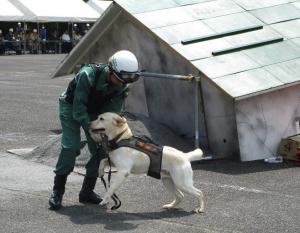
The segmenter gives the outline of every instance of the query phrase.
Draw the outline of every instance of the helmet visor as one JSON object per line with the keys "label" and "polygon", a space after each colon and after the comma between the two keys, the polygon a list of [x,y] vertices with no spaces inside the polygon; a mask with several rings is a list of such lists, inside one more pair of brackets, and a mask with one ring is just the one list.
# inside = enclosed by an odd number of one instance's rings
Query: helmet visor
{"label": "helmet visor", "polygon": [[139,77],[138,73],[134,72],[130,73],[132,72],[126,72],[122,71],[118,73],[113,71],[114,74],[116,78],[120,81],[125,84],[126,83],[131,83],[136,81],[140,78]]}

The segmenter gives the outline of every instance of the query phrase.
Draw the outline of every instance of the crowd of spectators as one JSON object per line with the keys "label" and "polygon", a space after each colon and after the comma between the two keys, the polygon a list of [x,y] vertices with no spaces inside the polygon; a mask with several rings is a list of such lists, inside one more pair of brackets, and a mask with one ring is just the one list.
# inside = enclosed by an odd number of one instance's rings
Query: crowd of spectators
{"label": "crowd of spectators", "polygon": [[29,53],[33,54],[46,53],[69,53],[73,47],[77,44],[90,28],[90,24],[86,24],[79,26],[77,24],[73,24],[71,29],[65,29],[62,34],[55,30],[48,30],[46,26],[42,25],[39,30],[36,28],[29,28],[25,29],[22,27],[22,23],[19,22],[15,28],[11,27],[5,31],[0,28],[0,56],[7,53],[24,54]]}

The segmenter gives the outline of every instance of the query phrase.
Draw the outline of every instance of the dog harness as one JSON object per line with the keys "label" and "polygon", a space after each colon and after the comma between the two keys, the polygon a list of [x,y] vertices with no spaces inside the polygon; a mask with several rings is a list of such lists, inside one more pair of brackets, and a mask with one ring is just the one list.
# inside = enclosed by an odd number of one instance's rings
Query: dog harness
{"label": "dog harness", "polygon": [[163,150],[162,146],[160,146],[156,144],[149,138],[145,136],[132,136],[131,138],[127,139],[123,139],[117,142],[115,141],[119,139],[116,139],[109,141],[110,146],[110,150],[114,150],[119,148],[122,147],[129,147],[135,149],[144,153],[147,154],[150,160],[150,164],[149,169],[147,175],[154,178],[159,179],[161,178],[161,172],[162,154],[162,150]]}

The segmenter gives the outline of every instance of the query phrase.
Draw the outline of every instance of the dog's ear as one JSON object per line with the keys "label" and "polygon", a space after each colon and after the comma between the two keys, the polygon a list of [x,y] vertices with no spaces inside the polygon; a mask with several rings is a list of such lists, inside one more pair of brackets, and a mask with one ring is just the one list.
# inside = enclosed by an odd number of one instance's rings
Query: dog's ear
{"label": "dog's ear", "polygon": [[127,122],[126,118],[122,117],[118,115],[118,117],[117,115],[114,119],[114,124],[118,127],[120,127]]}

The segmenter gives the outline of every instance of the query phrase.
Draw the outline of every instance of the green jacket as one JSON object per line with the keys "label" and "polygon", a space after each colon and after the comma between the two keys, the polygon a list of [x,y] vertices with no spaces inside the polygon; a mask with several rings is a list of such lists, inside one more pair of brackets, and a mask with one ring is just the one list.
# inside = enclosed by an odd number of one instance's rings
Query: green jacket
{"label": "green jacket", "polygon": [[83,126],[88,124],[92,120],[96,119],[97,115],[106,112],[120,112],[123,104],[124,94],[118,94],[113,96],[103,103],[97,106],[97,110],[94,114],[88,113],[88,103],[90,96],[91,87],[96,87],[96,90],[101,92],[103,96],[107,96],[111,93],[120,93],[127,87],[123,85],[118,86],[108,82],[107,80],[109,73],[109,67],[107,66],[103,69],[99,75],[99,77],[95,77],[95,73],[94,68],[90,65],[86,65],[79,71],[75,78],[76,80],[76,87],[74,95],[73,106],[73,118],[77,121]]}

